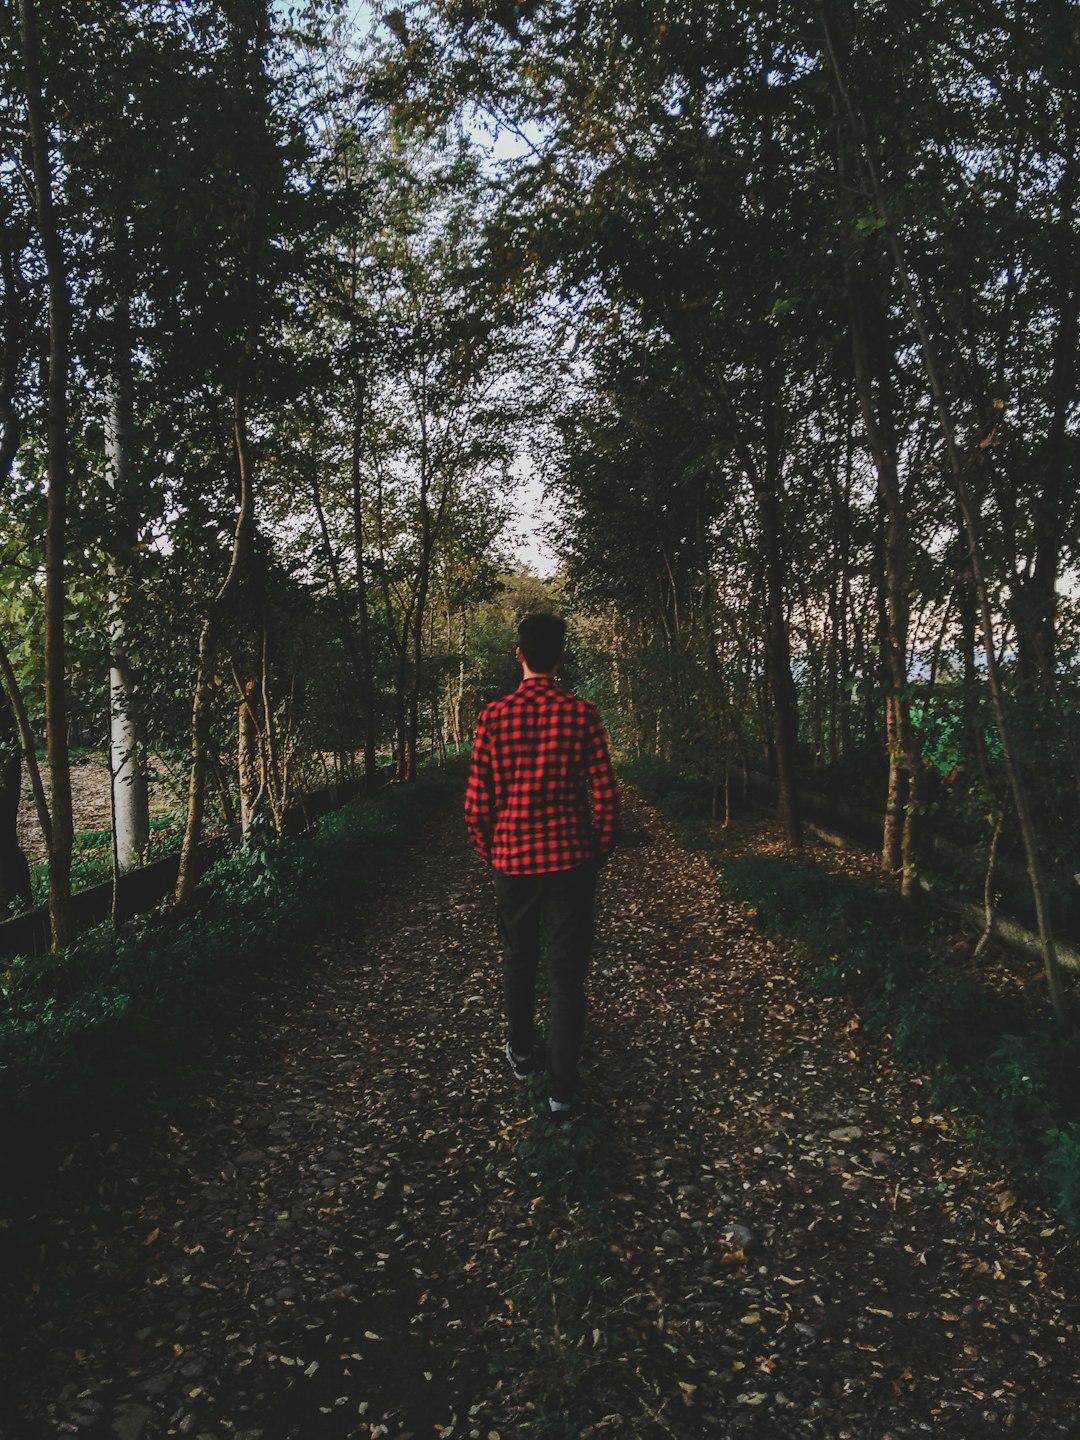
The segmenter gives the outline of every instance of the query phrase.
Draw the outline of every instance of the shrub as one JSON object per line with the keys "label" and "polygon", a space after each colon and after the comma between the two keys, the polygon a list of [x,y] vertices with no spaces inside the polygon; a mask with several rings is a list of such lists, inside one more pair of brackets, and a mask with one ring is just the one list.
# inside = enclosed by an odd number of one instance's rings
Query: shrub
{"label": "shrub", "polygon": [[1057,1196],[1058,1208],[1069,1225],[1080,1232],[1080,1125],[1074,1123],[1063,1129],[1053,1129],[1045,1135],[1046,1172]]}

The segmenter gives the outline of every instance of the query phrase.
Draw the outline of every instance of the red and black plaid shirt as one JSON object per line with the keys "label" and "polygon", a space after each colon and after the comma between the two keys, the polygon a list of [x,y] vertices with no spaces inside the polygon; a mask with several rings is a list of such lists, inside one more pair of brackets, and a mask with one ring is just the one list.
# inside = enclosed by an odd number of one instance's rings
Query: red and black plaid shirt
{"label": "red and black plaid shirt", "polygon": [[563,871],[606,858],[614,843],[619,816],[619,799],[603,727],[595,706],[567,690],[550,676],[527,677],[514,692],[486,706],[478,719],[465,804],[466,823],[474,845],[483,859],[505,874],[534,874]]}

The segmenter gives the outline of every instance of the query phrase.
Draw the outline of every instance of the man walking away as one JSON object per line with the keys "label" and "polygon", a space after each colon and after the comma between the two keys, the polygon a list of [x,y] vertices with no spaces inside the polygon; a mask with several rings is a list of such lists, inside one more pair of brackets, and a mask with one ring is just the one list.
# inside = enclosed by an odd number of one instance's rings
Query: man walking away
{"label": "man walking away", "polygon": [[547,1055],[552,1119],[563,1120],[572,1116],[584,1030],[586,974],[593,933],[594,900],[598,871],[614,845],[619,816],[618,790],[597,708],[563,687],[556,677],[565,647],[566,622],[558,616],[539,614],[527,616],[519,625],[516,655],[524,674],[518,689],[484,708],[477,724],[465,805],[468,832],[480,856],[494,868],[497,917],[504,958],[504,1000],[509,1033],[505,1052],[517,1079],[538,1068],[535,1029],[535,989],[542,921],[547,945],[550,1000]]}

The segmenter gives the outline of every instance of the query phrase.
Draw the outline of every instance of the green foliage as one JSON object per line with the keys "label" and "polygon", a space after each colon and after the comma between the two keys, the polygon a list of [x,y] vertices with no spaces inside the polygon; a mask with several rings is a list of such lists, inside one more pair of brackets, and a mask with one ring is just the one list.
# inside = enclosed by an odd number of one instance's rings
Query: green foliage
{"label": "green foliage", "polygon": [[537,1395],[521,1433],[530,1440],[576,1440],[593,1432],[588,1420],[592,1408],[585,1405],[591,1373],[611,1366],[607,1345],[598,1354],[592,1332],[606,1333],[609,1319],[604,1301],[603,1282],[607,1266],[607,1244],[596,1237],[574,1237],[558,1248],[543,1245],[523,1251],[505,1288],[515,1307],[513,1342],[491,1366],[493,1374],[505,1376],[507,1384],[515,1384],[524,1370]]}
{"label": "green foliage", "polygon": [[1046,1159],[1045,1164],[1046,1173],[1058,1198],[1059,1209],[1070,1226],[1080,1232],[1080,1124],[1074,1123],[1063,1129],[1055,1129],[1048,1132],[1045,1138]]}
{"label": "green foliage", "polygon": [[642,759],[627,762],[620,766],[620,772],[630,784],[641,790],[644,795],[674,821],[701,820],[711,815],[712,785],[703,777],[689,776],[673,767]]}
{"label": "green foliage", "polygon": [[993,723],[987,698],[982,693],[968,697],[939,685],[937,692],[928,703],[915,691],[912,700],[912,718],[919,728],[924,757],[942,774],[970,764],[972,722],[977,723],[988,751],[997,760],[1000,756],[1000,745]]}
{"label": "green foliage", "polygon": [[298,985],[311,961],[301,942],[316,924],[322,928],[358,894],[358,875],[367,883],[396,855],[436,807],[460,789],[460,765],[427,772],[412,786],[396,788],[324,816],[312,832],[222,859],[206,877],[207,897],[197,912],[179,917],[166,912],[151,917],[117,938],[105,926],[86,934],[67,953],[13,959],[0,981],[0,1142],[8,1155],[38,1133],[53,1141],[90,1123],[119,1123],[143,1109],[151,1096],[164,1100],[181,1095],[213,1048],[235,1027],[252,994],[276,978]]}

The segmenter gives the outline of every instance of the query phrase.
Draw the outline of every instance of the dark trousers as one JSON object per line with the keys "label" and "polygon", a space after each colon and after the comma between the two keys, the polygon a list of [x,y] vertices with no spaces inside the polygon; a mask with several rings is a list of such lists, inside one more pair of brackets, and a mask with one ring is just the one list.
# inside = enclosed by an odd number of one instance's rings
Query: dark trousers
{"label": "dark trousers", "polygon": [[552,1099],[565,1103],[573,1100],[584,1033],[586,976],[592,940],[597,867],[590,865],[572,870],[535,875],[507,875],[496,871],[495,887],[499,933],[503,949],[504,1000],[511,1050],[523,1058],[531,1053],[535,1039],[535,993],[543,927],[547,956],[549,988],[549,1016],[547,1047]]}

